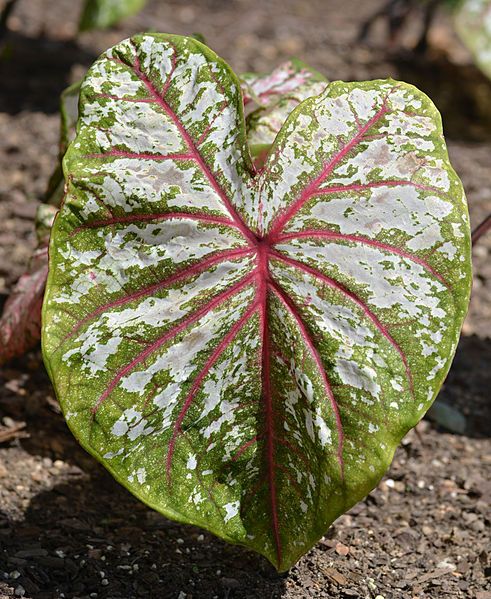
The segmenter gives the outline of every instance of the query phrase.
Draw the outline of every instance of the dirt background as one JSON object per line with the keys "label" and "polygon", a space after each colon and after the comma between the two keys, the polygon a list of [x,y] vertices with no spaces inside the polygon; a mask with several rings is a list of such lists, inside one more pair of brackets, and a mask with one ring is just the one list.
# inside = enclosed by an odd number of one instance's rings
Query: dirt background
{"label": "dirt background", "polygon": [[[0,513],[0,597],[64,598],[222,598],[315,597],[384,599],[449,598],[491,599],[490,528],[489,498],[491,494],[490,408],[491,370],[491,238],[490,234],[474,249],[474,294],[455,362],[438,400],[465,416],[465,434],[451,434],[433,421],[425,420],[405,438],[385,479],[373,493],[335,523],[324,539],[285,576],[278,576],[265,560],[240,548],[230,546],[193,527],[174,524],[139,503],[79,447],[64,424],[37,350],[0,371]],[[449,16],[442,10],[431,32],[431,51],[422,59],[409,51],[422,21],[417,13],[412,16],[396,50],[388,48],[383,22],[374,27],[370,46],[355,43],[359,24],[381,4],[376,0],[223,0],[154,0],[139,14],[113,30],[75,36],[81,3],[77,0],[20,0],[10,21],[10,31],[0,61],[0,303],[22,271],[34,245],[33,218],[57,155],[59,93],[69,83],[78,79],[101,51],[136,31],[151,30],[188,34],[202,32],[209,44],[238,71],[265,71],[294,54],[334,79],[355,80],[392,76],[414,83],[426,91],[442,110],[451,158],[466,187],[473,224],[478,223],[491,208],[491,84],[472,66],[469,55],[454,37]],[[16,434],[11,433],[20,422],[26,426]]]}

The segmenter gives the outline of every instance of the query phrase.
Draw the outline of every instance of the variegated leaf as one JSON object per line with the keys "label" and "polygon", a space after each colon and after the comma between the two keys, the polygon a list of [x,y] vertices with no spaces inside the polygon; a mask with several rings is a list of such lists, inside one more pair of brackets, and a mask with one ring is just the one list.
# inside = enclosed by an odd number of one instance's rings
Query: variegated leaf
{"label": "variegated leaf", "polygon": [[467,306],[470,284],[470,248],[467,209],[461,184],[449,163],[438,113],[429,99],[412,86],[397,82],[331,83],[323,93],[301,103],[286,120],[260,173],[253,173],[246,143],[240,84],[228,66],[210,50],[190,38],[147,33],[116,45],[95,62],[83,84],[78,135],[65,156],[68,195],[54,226],[50,250],[50,272],[44,308],[43,341],[45,360],[68,422],[79,441],[140,499],[171,518],[197,524],[232,542],[243,544],[267,556],[280,571],[288,568],[323,535],[332,521],[371,490],[388,467],[397,443],[430,406],[448,370]]}
{"label": "variegated leaf", "polygon": [[246,107],[251,105],[247,98],[254,98],[259,107],[249,113],[246,120],[247,136],[250,151],[256,168],[261,168],[275,138],[288,116],[300,102],[312,96],[320,94],[326,87],[328,82],[322,76],[299,61],[290,61],[281,65],[270,74],[262,77],[249,74],[241,76],[248,83],[249,93],[244,92],[244,100]]}
{"label": "variegated leaf", "polygon": [[455,20],[456,29],[460,37],[472,54],[479,68],[489,77],[491,77],[491,4],[490,0],[462,0],[456,9]]}
{"label": "variegated leaf", "polygon": [[281,64],[270,73],[266,74],[249,73],[245,73],[240,76],[243,98],[247,114],[258,107],[269,107],[273,106],[280,100],[303,86],[316,82],[327,82],[324,76],[301,61],[297,59],[292,59]]}

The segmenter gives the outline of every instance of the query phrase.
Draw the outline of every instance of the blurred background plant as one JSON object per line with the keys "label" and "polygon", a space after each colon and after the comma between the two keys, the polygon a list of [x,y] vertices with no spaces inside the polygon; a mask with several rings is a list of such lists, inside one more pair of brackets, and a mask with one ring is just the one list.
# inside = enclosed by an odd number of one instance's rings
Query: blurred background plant
{"label": "blurred background plant", "polygon": [[[147,0],[85,0],[80,16],[78,27],[79,32],[95,29],[102,29],[110,27],[116,24],[123,19],[136,13],[143,8]],[[8,20],[15,6],[20,0],[7,0],[0,14],[0,44],[1,44],[8,29]]]}

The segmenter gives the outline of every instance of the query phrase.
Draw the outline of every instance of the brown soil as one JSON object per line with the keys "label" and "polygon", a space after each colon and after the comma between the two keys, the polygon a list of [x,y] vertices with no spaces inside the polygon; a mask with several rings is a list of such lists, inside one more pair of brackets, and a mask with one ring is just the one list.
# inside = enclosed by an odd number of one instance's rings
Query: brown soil
{"label": "brown soil", "polygon": [[[448,598],[491,599],[490,529],[489,500],[491,493],[490,409],[491,368],[491,238],[491,234],[475,248],[475,289],[455,363],[439,398],[466,416],[466,434],[454,435],[425,420],[405,439],[386,478],[369,497],[336,522],[324,539],[285,576],[278,576],[263,558],[222,542],[195,528],[170,522],[138,502],[80,448],[64,424],[37,350],[0,371],[0,597],[53,598],[187,598],[346,597],[379,599]],[[149,29],[188,34],[199,31],[237,71],[269,69],[286,57],[295,54],[333,79],[368,79],[391,76],[418,84],[433,97],[442,110],[452,161],[466,188],[474,224],[491,210],[491,127],[489,122],[491,85],[469,65],[469,58],[454,38],[446,15],[441,15],[432,32],[432,52],[421,60],[406,51],[388,54],[380,24],[373,32],[374,47],[358,46],[354,41],[359,23],[379,5],[377,0],[196,0],[156,0],[115,30],[74,36],[80,3],[69,0],[19,0],[0,62],[0,297],[5,296],[24,267],[34,243],[32,220],[57,155],[58,94],[69,82],[78,79],[99,52],[134,32]],[[415,19],[409,26],[403,42],[410,42],[418,27]]]}

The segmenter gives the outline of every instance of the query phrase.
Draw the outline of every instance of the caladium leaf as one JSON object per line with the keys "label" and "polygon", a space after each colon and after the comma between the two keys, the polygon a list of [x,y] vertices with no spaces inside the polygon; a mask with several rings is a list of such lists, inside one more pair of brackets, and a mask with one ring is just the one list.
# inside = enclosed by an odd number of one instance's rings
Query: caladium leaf
{"label": "caladium leaf", "polygon": [[21,356],[39,342],[41,325],[41,310],[48,271],[48,254],[47,249],[52,224],[57,208],[43,204],[38,207],[36,219],[36,231],[38,239],[38,246],[31,257],[27,271],[18,280],[5,304],[0,321],[0,366],[13,358]]}
{"label": "caladium leaf", "polygon": [[94,29],[100,29],[110,27],[121,20],[134,14],[141,10],[146,3],[146,0],[86,0],[84,6],[80,19],[79,26],[79,31],[84,31]]}
{"label": "caladium leaf", "polygon": [[[269,75],[260,77],[249,74],[243,75],[243,80],[247,82],[248,88],[243,89],[245,106],[251,106],[253,96],[259,107],[248,114],[246,122],[248,145],[256,167],[261,168],[268,153],[278,133],[288,116],[300,102],[312,96],[320,94],[327,86],[327,80],[303,63],[296,61],[289,61],[276,69]],[[246,101],[251,97],[251,103]]]}
{"label": "caladium leaf", "polygon": [[274,105],[285,96],[297,90],[303,86],[317,82],[326,82],[326,78],[321,74],[298,59],[292,59],[281,64],[270,73],[266,74],[250,73],[245,73],[240,76],[243,99],[246,111],[246,114],[258,107],[270,107]]}
{"label": "caladium leaf", "polygon": [[471,52],[479,68],[484,72],[486,76],[491,77],[491,2],[488,0],[462,0],[457,8],[455,16],[455,23],[456,29],[461,39]]}
{"label": "caladium leaf", "polygon": [[32,266],[17,282],[5,304],[0,322],[0,365],[14,358],[22,355],[40,341],[40,316],[48,270],[47,247],[36,251],[31,259]]}
{"label": "caladium leaf", "polygon": [[322,536],[333,520],[373,489],[389,465],[398,442],[430,406],[449,368],[468,303],[471,278],[468,214],[461,184],[448,160],[439,115],[429,98],[412,86],[390,80],[359,83],[332,82],[323,93],[300,103],[283,125],[261,172],[254,175],[246,142],[240,83],[225,62],[196,40],[164,34],[143,34],[109,49],[91,68],[82,87],[78,133],[63,162],[69,190],[55,223],[50,248],[50,270],[44,306],[43,345],[45,360],[70,428],[88,451],[141,500],[171,518],[204,527],[219,536],[261,552],[281,571],[289,567]]}

